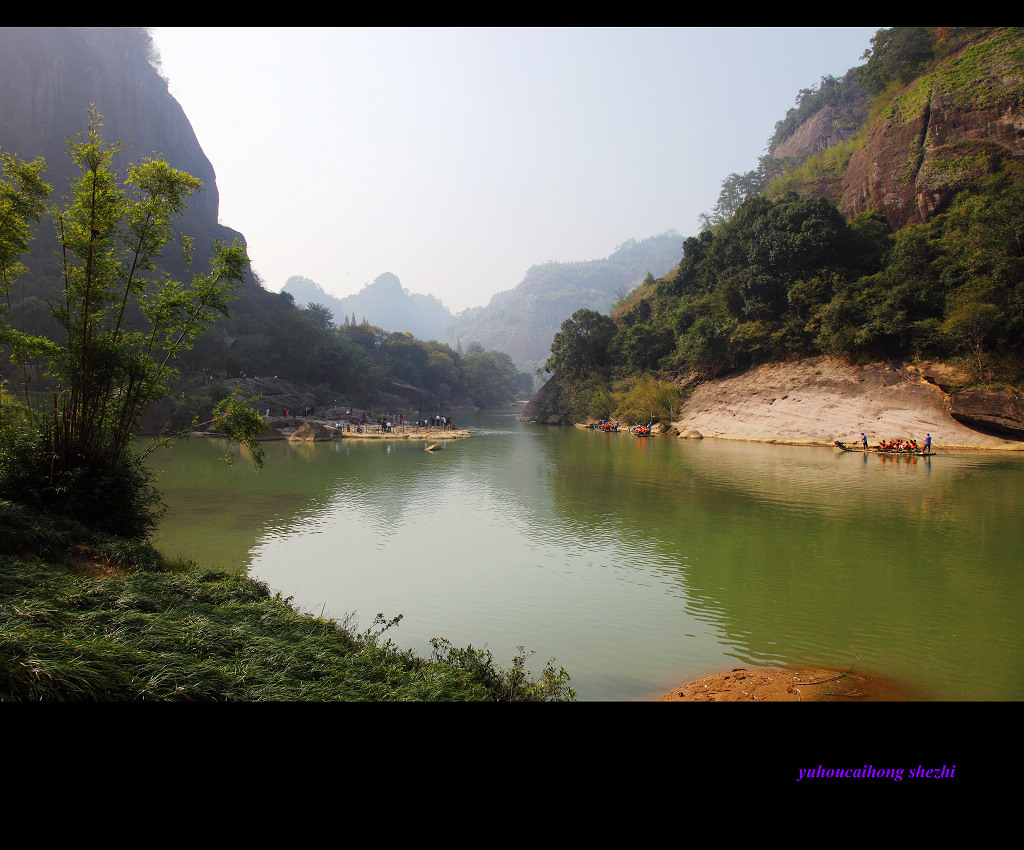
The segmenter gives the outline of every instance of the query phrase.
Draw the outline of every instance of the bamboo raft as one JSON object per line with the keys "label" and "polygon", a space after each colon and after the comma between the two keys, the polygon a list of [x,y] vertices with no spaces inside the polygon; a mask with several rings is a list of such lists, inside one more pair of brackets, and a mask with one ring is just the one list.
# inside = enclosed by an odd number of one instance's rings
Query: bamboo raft
{"label": "bamboo raft", "polygon": [[835,441],[835,446],[845,452],[871,453],[883,456],[900,457],[933,457],[936,453],[933,451],[922,451],[924,450],[911,451],[883,450],[879,448],[875,448],[859,446],[848,446],[839,441]]}

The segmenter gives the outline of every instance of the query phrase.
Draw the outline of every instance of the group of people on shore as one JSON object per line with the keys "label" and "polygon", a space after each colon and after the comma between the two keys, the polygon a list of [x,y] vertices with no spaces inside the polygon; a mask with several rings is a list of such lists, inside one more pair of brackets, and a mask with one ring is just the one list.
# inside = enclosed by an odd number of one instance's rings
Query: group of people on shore
{"label": "group of people on shore", "polygon": [[[446,430],[453,430],[455,426],[453,418],[446,416],[437,416],[419,420],[411,420],[407,422],[402,414],[388,414],[387,416],[379,417],[376,421],[378,432],[391,433],[404,428],[423,428],[429,430],[439,429]],[[355,426],[358,433],[362,433],[369,423],[366,415],[351,419],[351,423]]]}
{"label": "group of people on shore", "polygon": [[[289,408],[284,408],[284,418],[296,418],[300,416],[307,417],[311,417],[315,415],[315,409],[311,406],[306,406],[301,413],[298,410]],[[267,408],[267,416],[269,419],[270,413],[270,408]]]}
{"label": "group of people on shore", "polygon": [[[413,428],[423,428],[429,430],[439,429],[444,430],[454,430],[454,421],[451,417],[440,415],[419,420],[411,420],[407,423],[402,414],[389,414],[377,419],[378,431],[388,433],[407,426]],[[364,416],[359,424],[365,427],[367,420]],[[358,421],[353,419],[354,424]]]}
{"label": "group of people on shore", "polygon": [[[452,417],[440,415],[417,420],[405,420],[404,415],[400,413],[388,413],[376,418],[377,431],[391,432],[404,426],[415,428],[453,430],[456,426]],[[334,414],[334,427],[338,429],[345,428],[350,431],[354,428],[360,433],[370,425],[371,421],[365,412],[353,414],[352,408],[347,408],[343,419],[338,419],[336,410],[327,411]],[[299,410],[288,408],[283,409],[283,418],[309,418],[315,416],[315,410],[311,405]],[[264,415],[267,419],[271,419],[271,409],[267,407]]]}
{"label": "group of people on shore", "polygon": [[440,415],[428,418],[422,421],[422,426],[429,429],[438,428],[445,430],[450,430],[454,429],[454,420],[448,416]]}

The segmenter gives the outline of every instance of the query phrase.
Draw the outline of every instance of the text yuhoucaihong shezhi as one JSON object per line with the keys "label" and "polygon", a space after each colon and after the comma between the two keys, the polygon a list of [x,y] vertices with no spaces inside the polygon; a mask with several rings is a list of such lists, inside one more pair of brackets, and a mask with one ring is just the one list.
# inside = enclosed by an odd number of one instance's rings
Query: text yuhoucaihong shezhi
{"label": "text yuhoucaihong shezhi", "polygon": [[808,779],[885,779],[902,782],[904,778],[911,779],[951,779],[955,777],[956,764],[939,767],[927,768],[920,764],[905,771],[903,768],[876,768],[872,765],[865,765],[861,767],[832,767],[826,768],[822,765],[808,769],[798,768],[797,782]]}

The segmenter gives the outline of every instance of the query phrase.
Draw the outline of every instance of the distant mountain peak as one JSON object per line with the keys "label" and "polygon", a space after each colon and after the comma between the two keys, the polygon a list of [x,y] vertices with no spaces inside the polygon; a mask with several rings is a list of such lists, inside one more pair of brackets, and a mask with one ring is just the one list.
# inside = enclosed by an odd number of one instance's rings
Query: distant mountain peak
{"label": "distant mountain peak", "polygon": [[359,292],[343,297],[330,295],[316,282],[301,276],[290,276],[281,291],[292,295],[297,304],[319,303],[331,310],[337,324],[343,322],[345,317],[351,315],[390,332],[409,332],[419,339],[440,340],[452,318],[450,313],[439,300],[432,296],[413,293],[403,287],[399,278],[391,272],[384,272],[371,283],[365,284]]}
{"label": "distant mountain peak", "polygon": [[384,289],[402,290],[403,288],[399,279],[395,274],[388,271],[375,278],[372,285]]}

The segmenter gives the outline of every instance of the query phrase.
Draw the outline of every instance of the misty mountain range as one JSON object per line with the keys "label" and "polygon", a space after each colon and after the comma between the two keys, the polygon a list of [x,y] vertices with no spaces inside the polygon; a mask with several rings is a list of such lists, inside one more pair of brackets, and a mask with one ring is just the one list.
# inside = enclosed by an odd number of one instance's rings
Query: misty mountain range
{"label": "misty mountain range", "polygon": [[365,321],[390,332],[407,331],[419,339],[443,342],[456,349],[477,342],[486,350],[503,350],[522,368],[530,372],[547,359],[551,342],[562,321],[583,307],[607,314],[613,304],[641,283],[649,273],[657,279],[677,266],[682,254],[682,237],[674,230],[641,240],[629,239],[607,258],[576,262],[551,262],[531,267],[517,287],[495,294],[487,305],[452,314],[437,298],[404,290],[398,277],[387,271],[357,293],[340,298],[327,293],[318,283],[302,276],[290,277],[281,291],[292,295],[297,306],[319,304],[331,310],[336,324]]}

